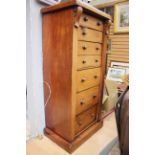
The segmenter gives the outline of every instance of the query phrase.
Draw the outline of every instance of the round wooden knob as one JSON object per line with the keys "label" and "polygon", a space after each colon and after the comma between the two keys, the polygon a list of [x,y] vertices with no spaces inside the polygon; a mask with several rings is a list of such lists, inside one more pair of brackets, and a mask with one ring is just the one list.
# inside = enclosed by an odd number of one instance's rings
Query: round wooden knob
{"label": "round wooden knob", "polygon": [[98,46],[97,48],[96,46],[96,50],[99,50]]}
{"label": "round wooden knob", "polygon": [[88,48],[85,46],[86,45],[82,46],[83,50],[86,50]]}
{"label": "round wooden knob", "polygon": [[88,17],[85,16],[83,19],[86,23],[88,21]]}
{"label": "round wooden knob", "polygon": [[97,63],[98,61],[96,58],[95,62]]}
{"label": "round wooden knob", "polygon": [[97,26],[100,26],[101,24],[102,23],[98,21],[97,24]]}
{"label": "round wooden knob", "polygon": [[81,106],[82,105],[85,103],[83,99],[80,101]]}
{"label": "round wooden knob", "polygon": [[86,32],[84,31],[83,30],[82,35],[86,35]]}
{"label": "round wooden knob", "polygon": [[84,64],[87,62],[84,60],[81,62]]}
{"label": "round wooden knob", "polygon": [[93,95],[93,99],[94,99],[98,96],[95,95]]}
{"label": "round wooden knob", "polygon": [[96,75],[93,77],[96,79],[99,77]]}
{"label": "round wooden knob", "polygon": [[82,27],[82,35],[86,35],[86,33],[87,29],[84,27]]}
{"label": "round wooden knob", "polygon": [[86,81],[85,80],[84,78],[82,79],[81,80],[82,83]]}

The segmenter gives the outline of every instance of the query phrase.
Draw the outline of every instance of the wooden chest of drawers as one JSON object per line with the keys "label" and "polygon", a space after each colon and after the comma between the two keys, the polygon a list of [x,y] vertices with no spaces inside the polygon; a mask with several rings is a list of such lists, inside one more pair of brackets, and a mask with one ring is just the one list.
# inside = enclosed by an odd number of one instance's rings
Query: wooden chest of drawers
{"label": "wooden chest of drawers", "polygon": [[110,16],[88,5],[77,0],[73,0],[71,1],[62,3],[42,9],[43,19],[43,60],[44,86],[44,98],[47,103],[45,107],[45,114],[46,124],[45,133],[48,137],[69,152],[72,152],[102,126],[102,120],[100,119],[101,111],[101,105],[103,90],[103,82],[105,66],[106,54],[107,39],[108,23]]}

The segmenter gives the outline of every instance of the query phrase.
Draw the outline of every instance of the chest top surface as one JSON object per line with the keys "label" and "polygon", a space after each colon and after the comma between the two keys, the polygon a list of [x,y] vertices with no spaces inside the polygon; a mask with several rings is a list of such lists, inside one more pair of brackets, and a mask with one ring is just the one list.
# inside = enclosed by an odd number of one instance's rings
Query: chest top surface
{"label": "chest top surface", "polygon": [[89,4],[86,3],[79,0],[71,0],[69,1],[60,3],[52,6],[46,7],[42,9],[41,10],[42,14],[43,14],[56,11],[62,10],[68,8],[79,6],[83,8],[84,10],[93,14],[103,19],[111,20],[111,16],[106,13],[105,13],[102,11],[101,11],[94,7]]}

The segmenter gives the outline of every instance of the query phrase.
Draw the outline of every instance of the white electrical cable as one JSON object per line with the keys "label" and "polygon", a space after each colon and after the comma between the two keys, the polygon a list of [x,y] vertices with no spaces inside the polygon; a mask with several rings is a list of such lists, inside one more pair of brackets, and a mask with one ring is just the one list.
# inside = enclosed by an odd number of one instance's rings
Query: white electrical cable
{"label": "white electrical cable", "polygon": [[49,95],[45,103],[44,108],[46,108],[47,104],[48,103],[51,96],[51,89],[49,83],[46,81],[43,82],[47,85],[47,86],[49,89]]}

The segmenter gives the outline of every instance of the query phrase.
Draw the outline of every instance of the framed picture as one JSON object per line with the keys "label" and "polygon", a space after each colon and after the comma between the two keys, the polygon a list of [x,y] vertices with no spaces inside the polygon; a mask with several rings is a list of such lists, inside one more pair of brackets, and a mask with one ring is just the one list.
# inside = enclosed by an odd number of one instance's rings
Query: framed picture
{"label": "framed picture", "polygon": [[115,4],[114,10],[115,8],[114,13],[114,32],[117,33],[125,33],[129,32],[129,3],[127,2],[123,2],[125,3],[121,3]]}
{"label": "framed picture", "polygon": [[129,63],[127,62],[111,61],[110,63],[110,67],[117,68],[124,68],[125,70],[125,74],[129,74]]}
{"label": "framed picture", "polygon": [[125,72],[126,72],[124,68],[113,68],[111,67],[108,69],[107,78],[105,79],[119,82],[123,82],[123,77],[125,76]]}

